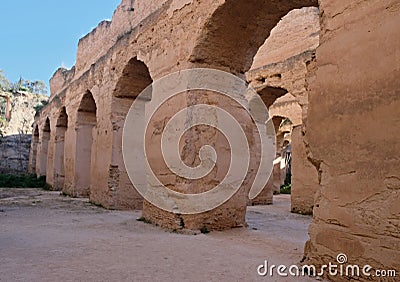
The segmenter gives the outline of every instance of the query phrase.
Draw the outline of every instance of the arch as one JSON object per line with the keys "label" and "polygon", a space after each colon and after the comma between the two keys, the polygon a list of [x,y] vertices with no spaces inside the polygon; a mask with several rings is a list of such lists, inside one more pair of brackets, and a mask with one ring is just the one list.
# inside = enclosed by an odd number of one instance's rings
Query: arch
{"label": "arch", "polygon": [[117,83],[115,89],[113,93],[114,97],[123,98],[127,98],[131,99],[135,98],[148,86],[152,83],[152,79],[150,75],[149,70],[145,63],[137,59],[137,57],[133,57],[135,58],[130,59],[124,68],[122,74]]}
{"label": "arch", "polygon": [[50,119],[47,117],[45,121],[40,139],[40,147],[39,168],[38,175],[42,176],[46,175],[47,170],[48,150],[49,143],[50,139],[51,130],[50,123]]}
{"label": "arch", "polygon": [[299,103],[297,98],[295,98],[292,94],[288,93],[283,96],[277,99],[269,108],[269,112],[270,116],[283,116],[287,118],[292,122],[293,126],[301,125],[303,123],[302,116],[302,109]]}
{"label": "arch", "polygon": [[92,160],[93,135],[93,131],[97,124],[97,108],[96,103],[91,92],[87,91],[82,97],[77,111],[76,130],[76,144],[75,167],[75,184],[73,196],[82,197],[88,197],[90,192]]}
{"label": "arch", "polygon": [[292,129],[292,124],[289,118],[284,116],[279,116],[277,115],[272,117],[272,121],[274,125],[276,134],[276,158],[274,162],[274,166],[273,173],[271,176],[272,180],[272,188],[274,194],[280,194],[280,188],[285,182],[288,170],[287,168],[290,167],[290,163],[287,163],[288,157],[286,148],[291,148],[291,141],[290,137]]}
{"label": "arch", "polygon": [[[128,176],[124,163],[122,152],[122,137],[125,120],[129,110],[133,102],[142,91],[147,87],[152,84],[152,79],[148,68],[145,63],[137,59],[137,57],[133,57],[126,64],[113,92],[112,106],[111,109],[112,112],[111,119],[113,131],[112,139],[112,157],[111,164],[109,168],[107,195],[112,195],[112,199],[105,203],[100,201],[105,201],[100,197],[94,201],[111,208],[126,209],[142,209],[143,199],[135,190]],[[135,101],[142,104],[142,112],[137,114],[139,119],[144,119],[144,111],[146,101]],[[143,175],[145,175],[144,165],[143,167]],[[138,143],[137,146],[143,146]]]}
{"label": "arch", "polygon": [[[83,96],[79,105],[78,110],[78,116],[83,117],[87,114],[88,117],[93,117],[93,114],[96,115],[97,109],[96,103],[91,92],[89,91],[87,91]],[[83,122],[85,122],[79,119],[78,118],[77,123]]]}
{"label": "arch", "polygon": [[65,153],[64,154],[65,148],[65,136],[68,126],[68,116],[66,112],[66,108],[62,107],[59,112],[59,114],[56,123],[55,143],[54,162],[54,181],[53,190],[62,190],[64,186],[65,174],[65,163],[64,159]]}
{"label": "arch", "polygon": [[304,7],[314,6],[318,6],[318,0],[289,0],[284,2],[274,1],[262,1],[254,0],[244,1],[228,0],[223,4],[217,8],[202,30],[192,54],[191,59],[192,63],[200,65],[207,65],[208,67],[221,68],[229,70],[235,74],[243,74],[251,67],[253,59],[259,48],[269,36],[271,31],[286,14],[292,10]]}
{"label": "arch", "polygon": [[66,111],[66,107],[65,106],[61,108],[59,112],[58,118],[56,123],[56,127],[59,128],[67,128],[68,126],[68,116]]}

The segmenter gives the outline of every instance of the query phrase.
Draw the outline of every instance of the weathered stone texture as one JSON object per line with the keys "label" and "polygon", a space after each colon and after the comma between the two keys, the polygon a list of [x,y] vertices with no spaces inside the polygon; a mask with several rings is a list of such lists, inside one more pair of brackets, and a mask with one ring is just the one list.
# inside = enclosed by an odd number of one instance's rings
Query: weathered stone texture
{"label": "weathered stone texture", "polygon": [[319,188],[319,178],[317,170],[307,157],[307,148],[303,136],[302,125],[294,127],[291,135],[292,147],[295,148],[292,152],[292,178],[291,201],[291,208],[292,212],[304,214],[312,214],[315,200],[315,195]]}
{"label": "weathered stone texture", "polygon": [[314,219],[310,229],[310,242],[307,249],[307,262],[319,264],[341,252],[346,253],[352,264],[368,264],[375,268],[400,269],[400,240],[399,185],[389,183],[398,183],[400,168],[399,154],[400,146],[398,133],[399,119],[400,97],[399,87],[400,63],[399,49],[400,43],[400,6],[398,1],[325,1],[320,2],[322,13],[321,45],[317,51],[317,61],[316,80],[311,84],[310,103],[306,136],[313,159],[321,171],[320,189],[318,193],[314,209]]}
{"label": "weathered stone texture", "polygon": [[3,137],[0,137],[0,174],[19,174],[28,172],[29,156],[29,152],[31,141],[31,134],[18,134],[16,135],[11,135]]}

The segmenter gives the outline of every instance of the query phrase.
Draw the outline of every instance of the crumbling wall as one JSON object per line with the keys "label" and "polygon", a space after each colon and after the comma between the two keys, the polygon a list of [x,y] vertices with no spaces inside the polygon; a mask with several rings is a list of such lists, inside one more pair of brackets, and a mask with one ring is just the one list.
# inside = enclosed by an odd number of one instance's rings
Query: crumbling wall
{"label": "crumbling wall", "polygon": [[3,137],[0,137],[0,174],[23,174],[28,172],[29,155],[29,151],[31,140],[31,134],[18,134],[16,135],[11,135]]}
{"label": "crumbling wall", "polygon": [[109,49],[116,43],[118,39],[124,36],[137,26],[141,27],[139,23],[149,16],[169,0],[143,1],[123,0],[114,13],[112,21],[106,20],[98,24],[98,26],[85,36],[79,40],[76,64],[75,66],[78,77],[93,64],[106,54]]}

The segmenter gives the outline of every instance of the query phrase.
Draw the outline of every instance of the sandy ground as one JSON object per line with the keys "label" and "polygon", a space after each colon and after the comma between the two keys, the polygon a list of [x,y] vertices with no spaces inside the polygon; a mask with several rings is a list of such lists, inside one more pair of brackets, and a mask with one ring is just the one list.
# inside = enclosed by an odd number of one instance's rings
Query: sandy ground
{"label": "sandy ground", "polygon": [[140,212],[109,211],[89,204],[87,200],[76,199],[60,196],[59,192],[49,192],[33,189],[0,189],[0,281],[237,281],[316,281],[316,278],[297,278],[264,277],[257,276],[257,267],[267,259],[271,264],[297,264],[302,259],[304,243],[308,238],[307,229],[312,217],[290,214],[290,198],[284,195],[275,197],[275,205],[269,206],[248,207],[247,219],[249,227],[220,232],[213,232],[208,234],[186,235],[168,232],[154,226],[134,220],[140,217]]}

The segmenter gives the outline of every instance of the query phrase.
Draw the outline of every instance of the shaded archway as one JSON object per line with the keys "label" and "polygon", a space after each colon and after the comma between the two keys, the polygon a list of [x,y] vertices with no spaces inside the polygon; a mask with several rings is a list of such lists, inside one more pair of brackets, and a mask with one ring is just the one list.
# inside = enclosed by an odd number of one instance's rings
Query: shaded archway
{"label": "shaded archway", "polygon": [[272,29],[277,25],[281,18],[294,9],[312,6],[318,6],[318,0],[291,0],[283,2],[273,1],[262,1],[254,0],[244,1],[228,0],[223,4],[217,8],[203,29],[190,59],[196,65],[206,65],[210,67],[226,69],[235,74],[244,74],[251,66],[254,57],[260,47],[269,36]]}
{"label": "shaded archway", "polygon": [[[293,9],[311,6],[318,6],[318,0],[297,0],[281,2],[273,1],[261,1],[253,0],[245,1],[227,0],[222,3],[210,2],[214,10],[200,31],[189,59],[191,67],[204,67],[224,70],[243,78],[245,73],[250,69],[254,57],[261,46],[269,36],[271,31],[285,15]],[[223,229],[243,224],[247,201],[242,201],[243,196],[237,193],[238,197],[227,200],[227,206],[220,206],[209,212],[201,215],[197,215],[195,220],[187,220],[194,222],[192,228],[204,226],[214,229]],[[164,226],[172,226],[169,222],[180,221],[171,213],[167,214],[153,207],[148,207],[144,204],[144,217]],[[276,85],[263,86],[264,92],[261,96],[268,108],[278,98],[284,95],[288,91]],[[196,132],[185,139],[186,144],[196,144],[200,138]],[[169,185],[178,187],[179,183],[172,178]],[[244,183],[241,191],[245,191],[250,185],[250,181]],[[217,157],[223,160],[228,154],[228,150]],[[223,102],[217,100],[216,105],[224,108]],[[239,218],[237,222],[229,222],[233,218]],[[277,80],[281,78],[277,72]],[[257,154],[257,149],[254,149],[253,153]],[[270,198],[272,199],[272,192]]]}
{"label": "shaded archway", "polygon": [[275,127],[276,137],[276,158],[274,163],[273,178],[273,188],[274,194],[279,194],[281,186],[290,184],[291,170],[291,154],[292,148],[291,141],[292,123],[289,118],[280,116],[274,116],[272,119]]}
{"label": "shaded archway", "polygon": [[[276,134],[276,156],[272,173],[266,185],[261,193],[254,199],[250,201],[250,205],[265,205],[273,203],[273,195],[279,193],[280,189],[281,181],[281,147],[283,143],[283,135],[280,131],[280,126],[285,117],[278,116],[270,117]],[[285,96],[288,92],[286,89],[278,87],[267,86],[262,88],[257,91],[265,105],[269,109],[271,109],[272,105],[281,97]]]}
{"label": "shaded archway", "polygon": [[277,99],[283,96],[289,92],[285,89],[278,87],[267,86],[262,89],[258,91],[258,92],[260,96],[267,108],[270,108]]}
{"label": "shaded archway", "polygon": [[51,131],[50,122],[49,118],[46,118],[46,119],[42,132],[40,139],[40,150],[39,155],[40,153],[39,160],[39,168],[38,175],[42,176],[46,175],[47,168],[48,152],[48,148],[50,139],[50,135]]}
{"label": "shaded archway", "polygon": [[[193,50],[190,60],[194,66],[211,67],[225,70],[240,76],[250,69],[255,56],[263,44],[270,39],[271,32],[285,16],[294,10],[306,7],[318,7],[318,0],[303,0],[286,1],[282,3],[274,1],[259,1],[255,0],[245,1],[239,1],[227,0],[214,11],[203,28]],[[301,50],[300,46],[292,50],[286,46],[286,53],[276,57],[280,61],[275,61],[269,57],[265,65],[259,64],[260,69],[266,68],[265,76],[263,71],[254,75],[253,80],[261,80],[254,84],[254,88],[260,95],[265,104],[269,108],[281,97],[288,93],[288,89],[293,94],[300,106],[307,105],[307,92],[305,85],[305,81],[307,70],[302,56],[290,61],[290,57],[310,49]],[[299,64],[301,68],[296,66],[296,71],[300,70],[304,72],[301,77],[297,74],[291,74],[290,69],[291,65]],[[296,113],[296,125],[304,118]],[[275,44],[274,51],[278,54],[281,44]],[[307,106],[300,108],[306,114]],[[310,34],[300,32],[301,35],[310,36]],[[308,9],[314,13],[316,9]],[[304,48],[310,48],[306,43]],[[296,85],[302,85],[298,90]],[[294,30],[288,30],[288,34]],[[283,136],[277,136],[278,140]],[[269,203],[266,199],[263,203]],[[302,40],[297,37],[297,41]],[[275,185],[278,190],[279,185]],[[271,192],[268,197],[272,197]],[[285,35],[281,32],[280,36]],[[280,43],[285,42],[281,39]]]}
{"label": "shaded archway", "polygon": [[54,164],[54,187],[53,185],[54,190],[62,190],[64,186],[65,174],[64,156],[65,140],[65,134],[67,130],[68,124],[68,116],[66,112],[66,108],[64,107],[60,110],[56,124],[55,141]]}
{"label": "shaded archway", "polygon": [[91,176],[92,155],[93,135],[93,130],[96,126],[97,120],[96,113],[97,115],[97,107],[91,91],[87,91],[83,96],[78,109],[76,125],[76,144],[75,167],[75,189],[74,196],[83,197],[88,197],[90,192]]}
{"label": "shaded archway", "polygon": [[[136,98],[147,86],[151,85],[152,81],[148,68],[143,62],[134,57],[126,65],[113,93],[111,121],[113,129],[112,162],[109,169],[108,194],[110,198],[108,202],[104,204],[112,208],[125,209],[142,209],[143,199],[134,188],[127,174],[122,153],[122,136],[125,120],[128,112],[133,102]],[[137,113],[139,118],[144,118],[145,101],[135,101],[139,103],[143,102],[143,113]],[[143,167],[143,175],[145,175],[144,166]],[[139,167],[145,162],[138,164]]]}

